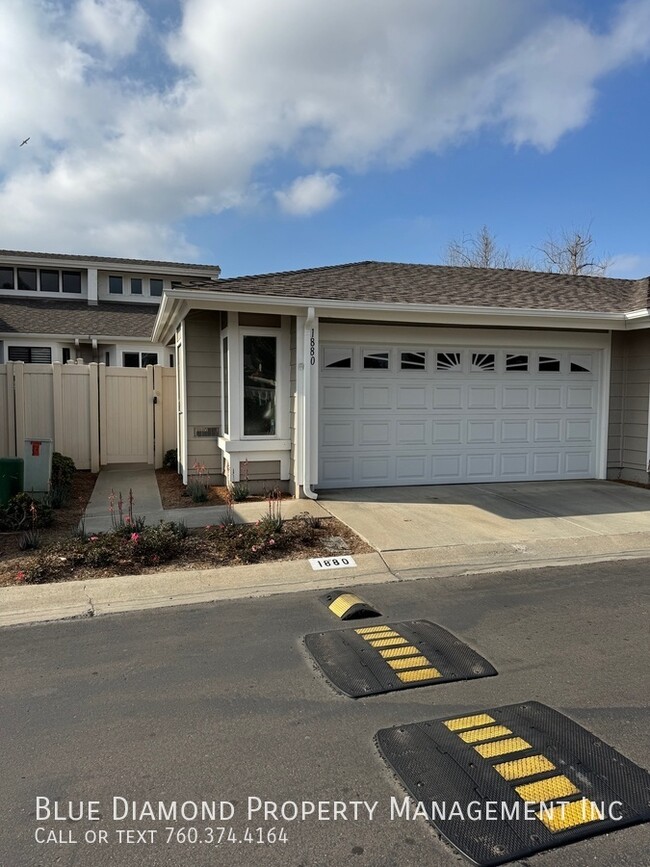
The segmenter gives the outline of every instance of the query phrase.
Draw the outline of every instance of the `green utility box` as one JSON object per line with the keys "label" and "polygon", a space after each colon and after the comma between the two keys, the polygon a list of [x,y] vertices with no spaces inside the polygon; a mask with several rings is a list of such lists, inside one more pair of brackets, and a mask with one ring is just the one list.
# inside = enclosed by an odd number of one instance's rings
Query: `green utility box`
{"label": "green utility box", "polygon": [[0,506],[6,506],[11,498],[17,494],[23,491],[24,473],[24,460],[21,458],[8,457],[4,458],[0,458]]}

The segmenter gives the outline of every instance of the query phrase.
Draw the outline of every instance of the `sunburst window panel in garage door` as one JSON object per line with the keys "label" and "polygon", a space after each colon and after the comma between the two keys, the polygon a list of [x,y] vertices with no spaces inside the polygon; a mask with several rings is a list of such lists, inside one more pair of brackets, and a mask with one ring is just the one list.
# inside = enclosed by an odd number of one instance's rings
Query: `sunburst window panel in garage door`
{"label": "sunburst window panel in garage door", "polygon": [[[597,474],[596,450],[598,433],[599,353],[567,350],[530,350],[435,346],[413,349],[402,346],[359,347],[323,344],[320,385],[319,487],[327,487],[588,478]],[[329,361],[359,358],[359,365],[346,368],[326,366]],[[365,358],[372,359],[371,367],[363,368]],[[414,364],[405,367],[405,358]]]}

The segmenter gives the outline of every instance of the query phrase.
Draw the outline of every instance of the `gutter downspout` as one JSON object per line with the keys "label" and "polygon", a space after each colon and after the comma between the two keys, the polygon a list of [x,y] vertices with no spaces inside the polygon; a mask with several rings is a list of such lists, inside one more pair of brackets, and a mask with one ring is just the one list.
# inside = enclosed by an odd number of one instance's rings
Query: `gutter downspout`
{"label": "gutter downspout", "polygon": [[303,492],[306,497],[312,500],[317,500],[318,495],[311,490],[310,475],[311,443],[311,359],[310,350],[311,330],[316,319],[314,307],[308,307],[307,315],[304,326],[303,349],[303,409],[301,426],[302,448],[302,466]]}

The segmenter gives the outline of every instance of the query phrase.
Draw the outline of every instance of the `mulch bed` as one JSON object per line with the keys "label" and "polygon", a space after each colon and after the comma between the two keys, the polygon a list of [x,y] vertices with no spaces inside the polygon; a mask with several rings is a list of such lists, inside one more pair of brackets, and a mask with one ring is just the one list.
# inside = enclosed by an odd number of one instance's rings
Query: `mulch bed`
{"label": "mulch bed", "polygon": [[[208,498],[205,502],[195,503],[187,493],[181,477],[176,471],[164,468],[155,471],[159,490],[164,509],[192,508],[196,507],[225,505],[227,503],[228,491],[226,486],[213,485],[207,487]],[[250,495],[245,502],[262,502],[267,498],[262,495]],[[292,495],[287,493],[282,493],[280,498],[288,498]]]}
{"label": "mulch bed", "polygon": [[[76,471],[73,478],[71,494],[67,502],[63,507],[54,510],[54,520],[51,526],[39,531],[43,546],[49,545],[71,536],[88,504],[98,475],[87,471]],[[21,533],[0,533],[0,586],[15,583],[15,573],[22,568],[22,564],[36,552],[20,552],[18,545]]]}

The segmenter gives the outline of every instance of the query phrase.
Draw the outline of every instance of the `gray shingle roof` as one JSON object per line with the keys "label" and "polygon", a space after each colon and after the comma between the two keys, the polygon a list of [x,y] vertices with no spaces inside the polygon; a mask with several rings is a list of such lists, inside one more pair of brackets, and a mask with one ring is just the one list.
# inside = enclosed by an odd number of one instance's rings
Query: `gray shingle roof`
{"label": "gray shingle roof", "polygon": [[219,280],[215,282],[191,281],[183,285],[220,292],[313,299],[387,303],[403,303],[549,310],[621,313],[648,307],[649,279],[632,280],[511,270],[389,263],[368,261],[351,264]]}
{"label": "gray shingle roof", "polygon": [[33,299],[29,298],[12,299],[0,298],[0,333],[22,333],[56,335],[62,334],[80,336],[122,336],[150,339],[158,309],[158,304],[100,302],[92,307],[85,301]]}
{"label": "gray shingle roof", "polygon": [[215,265],[152,260],[147,260],[101,256],[21,251],[0,250],[0,256],[10,258],[37,258],[58,260],[105,263],[111,265],[126,264],[132,266],[141,266],[145,268],[149,266],[177,268],[186,268],[198,271],[220,271],[219,266]]}

